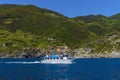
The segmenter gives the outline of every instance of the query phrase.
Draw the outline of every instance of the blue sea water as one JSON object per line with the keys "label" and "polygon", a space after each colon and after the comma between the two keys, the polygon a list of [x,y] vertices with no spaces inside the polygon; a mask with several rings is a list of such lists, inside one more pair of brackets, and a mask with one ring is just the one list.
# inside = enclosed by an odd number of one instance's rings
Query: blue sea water
{"label": "blue sea water", "polygon": [[84,58],[82,59],[75,59],[73,64],[41,64],[39,61],[42,59],[0,59],[0,80],[120,80],[120,59],[118,58]]}

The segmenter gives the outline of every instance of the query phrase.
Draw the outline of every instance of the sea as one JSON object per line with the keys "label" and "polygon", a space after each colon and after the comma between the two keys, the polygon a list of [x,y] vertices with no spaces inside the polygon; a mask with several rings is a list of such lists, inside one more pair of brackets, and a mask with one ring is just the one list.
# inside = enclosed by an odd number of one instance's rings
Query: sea
{"label": "sea", "polygon": [[0,59],[0,80],[120,80],[120,58],[81,58],[75,59],[74,58],[73,63],[69,64],[44,64],[40,62],[42,60],[39,58],[31,58],[27,59],[9,58],[3,58],[5,59]]}

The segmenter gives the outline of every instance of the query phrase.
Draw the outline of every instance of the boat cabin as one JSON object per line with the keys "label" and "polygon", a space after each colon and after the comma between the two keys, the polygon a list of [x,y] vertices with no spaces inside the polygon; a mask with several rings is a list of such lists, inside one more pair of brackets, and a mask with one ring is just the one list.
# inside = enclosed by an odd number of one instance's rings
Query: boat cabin
{"label": "boat cabin", "polygon": [[46,54],[45,59],[49,59],[47,60],[52,59],[54,60],[55,59],[67,59],[68,57],[68,55],[60,55],[60,56],[56,54],[53,54],[49,56],[47,55]]}

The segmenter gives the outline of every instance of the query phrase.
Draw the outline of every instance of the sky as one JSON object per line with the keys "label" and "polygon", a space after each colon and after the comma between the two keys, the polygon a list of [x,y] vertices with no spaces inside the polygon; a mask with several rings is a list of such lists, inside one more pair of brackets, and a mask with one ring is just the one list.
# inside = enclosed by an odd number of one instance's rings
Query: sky
{"label": "sky", "polygon": [[0,0],[0,4],[22,4],[26,5],[30,4],[35,5],[41,8],[49,9],[60,13],[68,17],[72,18],[78,16],[84,16],[94,14],[94,15],[101,14],[105,15],[106,16],[110,16],[116,14],[120,12],[120,0]]}

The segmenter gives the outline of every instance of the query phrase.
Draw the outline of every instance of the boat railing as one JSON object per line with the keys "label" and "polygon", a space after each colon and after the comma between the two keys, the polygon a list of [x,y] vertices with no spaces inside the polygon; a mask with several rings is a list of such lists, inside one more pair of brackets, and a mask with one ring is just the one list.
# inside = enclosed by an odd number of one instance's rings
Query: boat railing
{"label": "boat railing", "polygon": [[68,59],[68,55],[59,55],[61,56],[54,54],[53,54],[49,56],[47,54],[44,58],[44,59],[49,60],[62,60],[65,59],[63,60]]}

